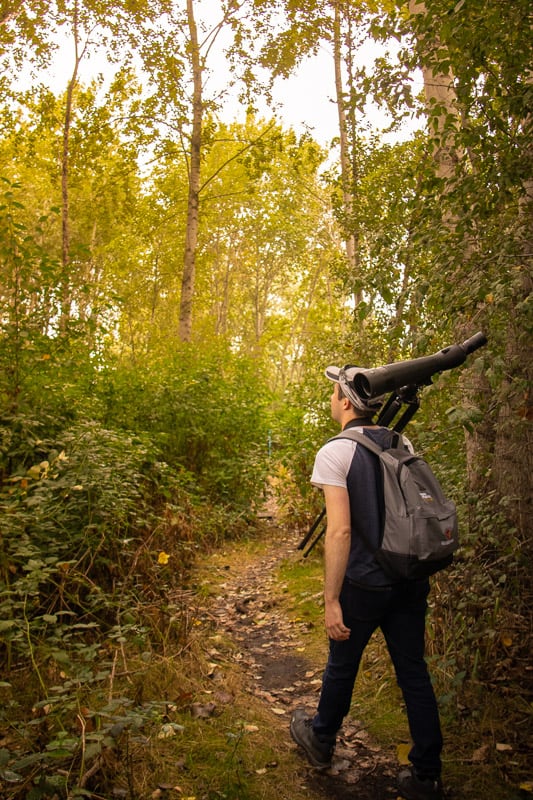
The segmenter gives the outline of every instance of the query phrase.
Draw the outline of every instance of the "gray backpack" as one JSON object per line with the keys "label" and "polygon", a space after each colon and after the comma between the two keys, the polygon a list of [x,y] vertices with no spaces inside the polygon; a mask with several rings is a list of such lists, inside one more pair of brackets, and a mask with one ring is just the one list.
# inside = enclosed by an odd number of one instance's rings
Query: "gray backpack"
{"label": "gray backpack", "polygon": [[446,498],[439,482],[425,460],[402,447],[403,441],[398,433],[393,447],[384,449],[362,433],[351,428],[332,438],[347,438],[352,439],[374,453],[379,459],[383,482],[384,510],[382,517],[382,540],[377,550],[365,541],[383,570],[393,579],[422,579],[450,565],[453,559],[453,553],[459,547],[457,516],[455,504]]}

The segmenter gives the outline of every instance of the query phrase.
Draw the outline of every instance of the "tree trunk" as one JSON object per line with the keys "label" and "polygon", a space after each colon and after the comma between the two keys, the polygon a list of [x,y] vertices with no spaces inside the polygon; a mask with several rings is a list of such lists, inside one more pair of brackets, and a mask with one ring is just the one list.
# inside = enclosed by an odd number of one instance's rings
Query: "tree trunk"
{"label": "tree trunk", "polygon": [[[533,507],[532,487],[533,463],[533,397],[532,390],[533,370],[531,341],[526,331],[520,327],[520,315],[513,314],[508,325],[504,360],[507,367],[509,377],[506,382],[504,400],[500,405],[494,454],[494,481],[498,496],[505,504],[509,520],[517,527],[524,556],[533,557],[533,527],[532,523]],[[513,309],[524,308],[533,291],[533,281],[531,269],[531,254],[533,250],[533,177],[523,183],[524,192],[520,202],[517,235],[521,244],[522,265],[516,268],[517,275]],[[530,163],[533,149],[530,144],[529,151],[524,153],[524,163]],[[533,72],[527,78],[528,85],[533,87]],[[524,120],[524,128],[531,127],[531,120]]]}
{"label": "tree trunk", "polygon": [[[507,330],[502,355],[508,373],[497,390],[491,388],[481,373],[469,373],[463,384],[466,403],[469,397],[486,412],[483,424],[466,437],[468,479],[471,490],[487,495],[494,491],[494,513],[503,511],[511,527],[515,526],[524,553],[531,552],[531,517],[532,513],[531,480],[533,465],[531,434],[531,349],[529,340],[517,321],[515,312],[531,293],[532,281],[526,267],[533,247],[531,231],[531,208],[533,196],[533,181],[526,186],[518,223],[523,255],[522,279],[509,301]],[[451,74],[436,74],[424,63],[427,43],[418,41],[422,54],[422,66],[426,101],[435,143],[433,154],[436,174],[445,181],[443,191],[445,195],[455,175],[456,164],[462,156],[462,151],[456,140],[462,124]],[[417,0],[409,0],[409,11],[413,15],[426,13],[426,4]],[[452,231],[459,221],[452,213],[444,211],[441,222]],[[456,328],[458,340],[471,334],[464,321],[459,321]],[[473,242],[465,237],[464,244],[465,261],[472,254]],[[440,41],[432,36],[429,47],[437,49]]]}
{"label": "tree trunk", "polygon": [[70,134],[72,118],[73,99],[81,57],[79,51],[78,28],[78,4],[76,0],[73,12],[73,25],[75,56],[73,72],[67,87],[65,114],[63,130],[63,142],[61,162],[62,228],[62,274],[60,324],[61,331],[65,332],[71,314],[72,294],[70,267],[70,219],[69,196],[69,174]]}
{"label": "tree trunk", "polygon": [[[357,179],[350,157],[350,150],[342,74],[340,3],[334,2],[334,54],[335,82],[339,127],[341,179],[343,203],[344,221],[343,228],[345,232],[344,238],[346,255],[350,269],[354,279],[359,278],[359,257],[355,233],[352,229],[354,222],[354,189]],[[354,301],[356,305],[362,300],[362,292],[357,290],[354,294]],[[352,143],[353,148],[356,143]]]}
{"label": "tree trunk", "polygon": [[[445,74],[436,74],[423,57],[420,66],[423,77],[426,109],[431,121],[433,146],[433,157],[435,162],[437,177],[447,180],[452,178],[460,155],[457,147],[456,134],[460,128],[461,116],[459,112],[454,84],[454,76],[451,70]],[[418,0],[409,0],[409,13],[413,16],[426,14],[425,2]],[[439,46],[439,41],[436,36],[431,42],[431,51]],[[423,53],[427,45],[419,43]]]}
{"label": "tree trunk", "polygon": [[202,91],[202,70],[196,24],[194,16],[193,0],[187,0],[187,15],[190,39],[190,54],[193,77],[193,114],[189,162],[189,180],[183,273],[182,278],[179,323],[179,338],[185,342],[190,342],[192,337],[193,305],[195,286],[196,254],[198,237],[199,217],[200,171],[203,110]]}

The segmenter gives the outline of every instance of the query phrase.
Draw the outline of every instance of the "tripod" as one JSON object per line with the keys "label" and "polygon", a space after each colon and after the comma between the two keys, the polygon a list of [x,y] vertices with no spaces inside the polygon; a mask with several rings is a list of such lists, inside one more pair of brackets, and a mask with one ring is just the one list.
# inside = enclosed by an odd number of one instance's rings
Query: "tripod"
{"label": "tripod", "polygon": [[[388,427],[392,425],[391,430],[399,433],[403,430],[418,410],[420,403],[418,394],[420,386],[413,384],[401,388],[391,394],[380,412],[376,421],[377,425]],[[325,506],[314,521],[309,530],[297,546],[297,550],[302,550],[304,559],[308,556],[324,534],[326,529],[326,524],[324,520],[326,513]],[[314,539],[313,537],[318,528],[319,529]],[[396,422],[392,424],[396,417]]]}

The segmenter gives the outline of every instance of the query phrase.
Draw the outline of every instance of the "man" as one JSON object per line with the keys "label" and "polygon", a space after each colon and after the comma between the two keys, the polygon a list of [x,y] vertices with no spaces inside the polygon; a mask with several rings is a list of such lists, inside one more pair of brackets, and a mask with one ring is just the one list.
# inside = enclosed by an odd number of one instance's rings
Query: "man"
{"label": "man", "polygon": [[[327,516],[325,544],[325,577],[324,581],[325,625],[330,641],[330,649],[315,717],[307,717],[303,708],[294,711],[290,728],[293,739],[302,747],[312,765],[323,768],[330,766],[338,731],[350,707],[354,684],[363,652],[372,634],[378,627],[382,630],[405,702],[413,745],[409,754],[411,768],[401,772],[398,779],[398,789],[406,800],[440,800],[443,796],[440,778],[442,739],[437,705],[424,657],[425,620],[429,580],[393,582],[374,559],[367,542],[378,545],[383,504],[381,475],[377,457],[351,439],[339,438],[327,442],[317,454],[311,482],[324,491]],[[344,430],[355,426],[381,446],[390,447],[393,432],[373,424],[372,417],[381,404],[382,399],[363,400],[354,390],[353,379],[359,368],[347,365],[343,368],[328,367],[325,374],[334,384],[331,400],[331,416]]]}

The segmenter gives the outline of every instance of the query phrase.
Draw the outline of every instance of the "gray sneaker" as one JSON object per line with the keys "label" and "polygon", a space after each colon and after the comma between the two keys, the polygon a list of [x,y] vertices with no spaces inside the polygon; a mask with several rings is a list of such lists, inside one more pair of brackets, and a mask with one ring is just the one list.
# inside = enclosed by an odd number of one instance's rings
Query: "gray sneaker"
{"label": "gray sneaker", "polygon": [[400,794],[406,800],[443,800],[444,796],[442,786],[440,779],[421,778],[417,776],[413,768],[409,768],[400,772],[397,783]]}
{"label": "gray sneaker", "polygon": [[293,714],[290,724],[290,732],[293,739],[304,751],[310,763],[316,767],[323,769],[328,769],[331,765],[332,757],[334,749],[334,742],[321,742],[314,732],[312,726],[312,719],[307,717],[304,709],[297,709]]}

